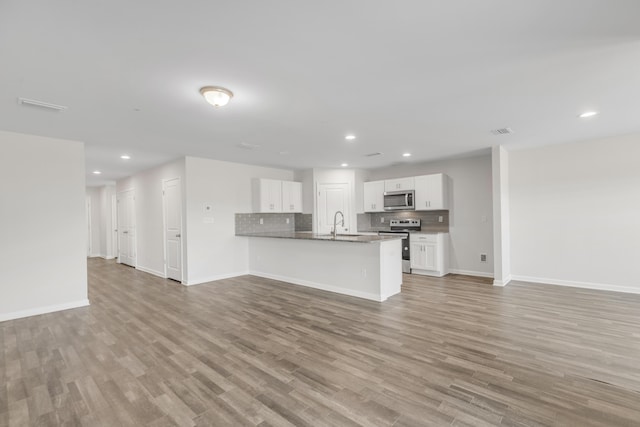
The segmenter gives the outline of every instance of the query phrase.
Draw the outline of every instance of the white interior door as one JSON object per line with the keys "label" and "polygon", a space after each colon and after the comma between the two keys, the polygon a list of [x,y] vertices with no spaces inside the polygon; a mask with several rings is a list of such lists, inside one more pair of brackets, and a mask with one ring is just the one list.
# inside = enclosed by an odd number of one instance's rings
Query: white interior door
{"label": "white interior door", "polygon": [[176,178],[163,181],[163,200],[164,210],[165,242],[165,273],[168,278],[182,282],[182,204],[180,178]]}
{"label": "white interior door", "polygon": [[[345,233],[349,231],[350,217],[350,197],[349,184],[345,183],[327,184],[318,184],[317,199],[317,210],[318,216],[317,229],[317,233],[322,234],[326,234],[332,232],[334,221],[334,216],[337,211],[341,211],[344,215],[344,226],[337,225],[337,233]],[[341,219],[338,215],[338,222],[341,223]]]}
{"label": "white interior door", "polygon": [[135,267],[136,265],[136,238],[135,215],[134,202],[135,204],[134,190],[128,190],[118,194],[117,204],[118,208],[118,262]]}

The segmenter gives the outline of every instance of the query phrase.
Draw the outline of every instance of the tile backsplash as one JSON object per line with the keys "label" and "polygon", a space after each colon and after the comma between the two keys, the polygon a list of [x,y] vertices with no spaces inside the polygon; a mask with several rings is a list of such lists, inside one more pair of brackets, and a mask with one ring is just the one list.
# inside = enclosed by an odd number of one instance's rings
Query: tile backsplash
{"label": "tile backsplash", "polygon": [[294,221],[295,225],[295,231],[312,231],[312,214],[296,213]]}
{"label": "tile backsplash", "polygon": [[[395,219],[420,219],[421,223],[422,231],[445,232],[449,231],[449,210],[441,210],[437,211],[410,211],[388,212],[357,214],[358,232],[388,230],[390,226],[390,220]],[[443,222],[439,222],[439,216],[443,216]]]}
{"label": "tile backsplash", "polygon": [[[299,231],[311,231],[312,218],[312,214],[274,213],[255,213],[241,214],[239,213],[235,215],[235,234],[258,233],[262,232]],[[262,218],[263,224],[259,223]]]}

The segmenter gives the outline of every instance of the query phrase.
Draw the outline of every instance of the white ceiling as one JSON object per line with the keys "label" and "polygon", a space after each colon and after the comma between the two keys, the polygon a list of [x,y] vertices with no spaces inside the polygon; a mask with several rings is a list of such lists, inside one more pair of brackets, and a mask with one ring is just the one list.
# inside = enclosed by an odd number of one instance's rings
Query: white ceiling
{"label": "white ceiling", "polygon": [[[84,141],[87,145],[88,183],[95,185],[185,155],[289,168],[334,167],[346,161],[353,167],[372,168],[404,161],[416,162],[482,150],[494,145],[524,146],[564,142],[640,131],[640,0],[437,0],[399,1],[365,0],[304,2],[297,0],[248,1],[68,0],[0,0],[0,129]],[[205,103],[198,91],[204,85],[221,85],[236,93],[229,106],[217,110]],[[17,104],[18,96],[69,106],[66,112],[53,112]],[[593,108],[602,114],[590,120],[576,119],[579,113]],[[515,134],[494,137],[489,130],[509,126]],[[242,143],[261,145],[255,152],[237,148]],[[349,132],[358,136],[352,144],[343,139]],[[381,151],[383,155],[368,159],[364,154]],[[89,173],[95,168],[104,171],[100,178]],[[125,152],[133,157],[125,162],[118,157]],[[408,161],[400,155],[406,151],[414,153]]]}

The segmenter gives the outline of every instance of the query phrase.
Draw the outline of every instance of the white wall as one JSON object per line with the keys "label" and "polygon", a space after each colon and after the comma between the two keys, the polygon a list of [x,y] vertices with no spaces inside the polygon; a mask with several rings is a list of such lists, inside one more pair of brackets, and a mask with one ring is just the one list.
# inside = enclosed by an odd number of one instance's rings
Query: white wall
{"label": "white wall", "polygon": [[111,197],[115,192],[115,185],[108,185],[99,187],[87,187],[86,193],[91,202],[91,234],[92,252],[90,256],[112,259],[116,256],[114,249],[112,228],[113,229],[111,208],[112,202]]}
{"label": "white wall", "polygon": [[0,241],[0,321],[87,305],[86,237],[84,143],[0,131],[0,193],[2,197],[0,208],[0,222],[3,232]]}
{"label": "white wall", "polygon": [[314,192],[313,173],[313,169],[308,169],[306,170],[298,170],[294,172],[294,181],[301,182],[302,184],[302,213],[309,214],[314,214]]}
{"label": "white wall", "polygon": [[87,200],[90,205],[90,223],[91,227],[90,232],[90,241],[91,251],[89,256],[94,257],[101,256],[101,247],[102,243],[101,225],[103,218],[101,207],[101,194],[100,187],[87,187],[86,193]]}
{"label": "white wall", "polygon": [[[446,173],[450,178],[450,269],[456,273],[493,276],[492,175],[492,163],[491,154],[478,156],[422,163],[406,163],[386,168],[371,170],[369,176],[370,181],[438,173]],[[480,253],[487,253],[488,259],[486,263],[480,262]]]}
{"label": "white wall", "polygon": [[[135,196],[136,240],[136,258],[137,268],[156,275],[164,276],[164,231],[162,185],[163,180],[181,177],[183,205],[185,197],[185,159],[180,159],[121,180],[116,183],[116,189],[117,193],[134,188]],[[183,270],[186,266],[186,249],[188,234],[184,229],[182,234],[183,246]],[[185,209],[183,208],[183,224],[185,224]]]}
{"label": "white wall", "polygon": [[509,190],[509,154],[505,148],[501,146],[494,146],[492,150],[493,196],[493,230],[494,252],[494,279],[493,284],[496,286],[505,286],[510,282],[511,278],[510,243],[510,213]]}
{"label": "white wall", "polygon": [[510,152],[511,255],[513,279],[635,292],[640,292],[640,279],[638,273],[638,262],[640,258],[640,135],[627,136],[560,145]]}
{"label": "white wall", "polygon": [[[247,273],[249,269],[248,263],[249,255],[247,238],[235,236],[235,213],[248,213],[252,211],[252,178],[265,178],[287,180],[293,180],[294,175],[293,171],[248,165],[193,157],[186,157],[186,194],[187,212],[186,216],[188,249],[188,284],[196,284]],[[204,213],[204,205],[212,205],[212,213]]]}

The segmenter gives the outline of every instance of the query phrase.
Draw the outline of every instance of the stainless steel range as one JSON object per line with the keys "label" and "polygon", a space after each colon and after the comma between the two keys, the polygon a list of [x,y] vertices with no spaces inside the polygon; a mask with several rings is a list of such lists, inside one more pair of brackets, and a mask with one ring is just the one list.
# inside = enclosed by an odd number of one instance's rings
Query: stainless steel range
{"label": "stainless steel range", "polygon": [[378,235],[393,235],[395,236],[402,235],[402,257],[403,273],[410,273],[411,269],[410,264],[410,231],[421,231],[421,220],[417,219],[403,219],[401,220],[390,220],[390,231],[379,231]]}

